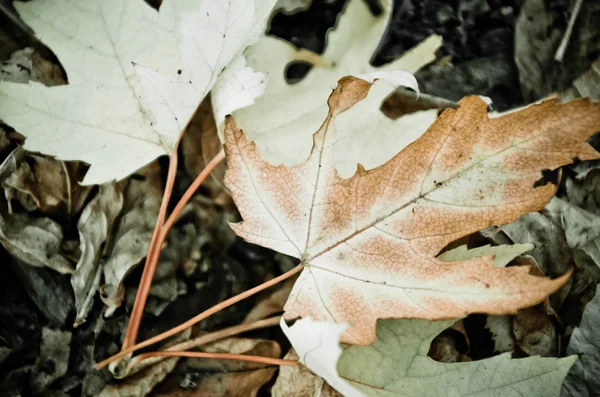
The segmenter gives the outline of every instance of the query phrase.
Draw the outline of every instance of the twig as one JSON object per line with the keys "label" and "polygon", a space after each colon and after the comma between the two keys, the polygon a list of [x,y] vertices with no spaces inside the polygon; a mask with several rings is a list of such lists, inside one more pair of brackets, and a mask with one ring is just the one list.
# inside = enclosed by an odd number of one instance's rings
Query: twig
{"label": "twig", "polygon": [[242,300],[276,284],[290,277],[299,272],[303,269],[303,265],[300,264],[289,271],[275,278],[228,299],[220,303],[201,313],[189,320],[168,331],[164,332],[145,341],[123,350],[119,353],[103,361],[96,365],[96,369],[100,369],[112,362],[119,360],[125,357],[129,354],[140,349],[151,345],[164,339],[174,335],[181,331],[214,314]]}
{"label": "twig", "polygon": [[[164,351],[188,351],[194,348],[233,336],[238,335],[253,330],[265,328],[279,324],[281,316],[277,316],[265,319],[249,323],[244,323],[206,334],[190,340],[169,347]],[[139,371],[164,359],[164,356],[157,356],[149,358],[145,358],[143,354],[131,359],[122,377],[130,375]]]}
{"label": "twig", "polygon": [[567,46],[571,36],[575,21],[580,11],[583,0],[576,0],[575,4],[568,23],[565,33],[561,42],[555,54],[554,60],[558,62],[562,62]]}

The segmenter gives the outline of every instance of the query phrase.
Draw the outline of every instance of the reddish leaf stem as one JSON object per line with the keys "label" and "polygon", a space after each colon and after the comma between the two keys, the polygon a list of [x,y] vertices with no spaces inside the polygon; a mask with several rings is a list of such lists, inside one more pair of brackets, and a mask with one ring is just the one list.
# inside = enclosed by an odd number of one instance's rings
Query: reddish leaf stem
{"label": "reddish leaf stem", "polygon": [[136,297],[131,313],[129,322],[123,342],[122,351],[127,349],[135,344],[143,312],[154,274],[156,269],[157,261],[156,252],[160,252],[160,245],[157,249],[157,241],[159,237],[162,225],[165,219],[169,200],[172,194],[178,163],[178,145],[176,145],[169,157],[169,165],[167,179],[160,208],[155,227],[148,250],[144,267]]}
{"label": "reddish leaf stem", "polygon": [[166,212],[173,188],[177,169],[178,159],[177,147],[176,146],[169,158],[168,176],[159,213],[154,231],[149,248],[134,305],[131,314],[129,323],[121,350],[124,351],[135,344],[145,305],[160,254],[161,249],[168,233],[178,216],[189,201],[195,192],[213,170],[225,157],[223,149],[211,160],[197,177],[181,198],[165,223]]}
{"label": "reddish leaf stem", "polygon": [[[187,341],[182,342],[167,348],[163,351],[187,351],[191,349],[250,331],[278,325],[282,316],[275,316],[249,323],[244,323],[213,332],[208,333]],[[147,358],[142,354],[131,359],[122,377],[130,375],[139,371],[164,359],[166,357],[159,357]]]}
{"label": "reddish leaf stem", "polygon": [[224,353],[189,352],[187,351],[160,351],[158,352],[143,353],[140,357],[147,358],[158,356],[175,356],[182,357],[203,358],[220,359],[244,361],[262,363],[283,366],[298,366],[299,362],[294,360],[280,359],[256,356],[243,355]]}
{"label": "reddish leaf stem", "polygon": [[301,263],[289,271],[275,278],[237,295],[226,300],[201,313],[187,321],[170,330],[123,350],[119,353],[97,364],[95,368],[100,369],[112,362],[119,360],[125,357],[129,354],[135,351],[153,344],[174,335],[183,330],[191,326],[217,312],[278,283],[294,275],[303,269],[303,265]]}

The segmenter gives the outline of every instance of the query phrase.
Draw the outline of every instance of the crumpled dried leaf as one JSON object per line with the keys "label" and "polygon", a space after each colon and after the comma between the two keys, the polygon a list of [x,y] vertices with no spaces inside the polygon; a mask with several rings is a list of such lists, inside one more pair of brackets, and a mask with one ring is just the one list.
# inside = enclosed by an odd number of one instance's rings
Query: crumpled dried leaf
{"label": "crumpled dried leaf", "polygon": [[178,357],[170,357],[151,366],[118,383],[106,385],[97,397],[143,397],[149,394],[156,385],[162,382],[174,368],[180,358]]}
{"label": "crumpled dried leaf", "polygon": [[266,318],[274,314],[283,312],[283,309],[296,280],[295,276],[285,281],[283,285],[267,297],[258,302],[247,314],[243,322],[245,323],[249,323]]}
{"label": "crumpled dried leaf", "polygon": [[[219,138],[209,97],[200,104],[199,108],[187,127],[180,144],[186,171],[191,178],[195,178],[205,167],[207,163],[217,155],[222,148],[222,144]],[[212,171],[210,177],[205,180],[202,186],[210,191],[210,196],[216,204],[223,206],[229,206],[231,203],[231,198],[223,183],[227,163],[223,161]]]}
{"label": "crumpled dried leaf", "polygon": [[21,147],[16,147],[5,160],[5,168],[3,168],[2,186],[4,190],[4,195],[8,203],[8,212],[13,213],[12,201],[16,200],[25,210],[30,211],[40,210],[42,213],[61,216],[68,218],[74,213],[78,213],[83,205],[88,195],[91,191],[91,187],[79,185],[77,179],[82,170],[78,163],[67,163],[39,155],[28,153]]}
{"label": "crumpled dried leaf", "polygon": [[162,199],[163,187],[160,165],[154,162],[136,173],[137,177],[131,178],[125,191],[123,209],[114,233],[113,240],[108,257],[103,265],[104,282],[101,288],[101,298],[109,307],[105,315],[109,315],[121,305],[123,298],[122,283],[133,267],[139,263],[146,255],[156,221]]}
{"label": "crumpled dried leaf", "polygon": [[[556,196],[545,208],[544,212],[547,216],[564,230],[569,247],[583,252],[582,254],[589,258],[588,263],[600,267],[600,216],[578,207]],[[574,259],[580,266],[584,265],[582,255],[575,253]]]}
{"label": "crumpled dried leaf", "polygon": [[545,357],[557,357],[556,347],[556,330],[551,319],[543,309],[543,305],[537,305],[537,306],[520,310],[513,318],[513,331],[516,341],[518,347],[530,356],[539,355]]}
{"label": "crumpled dried leaf", "polygon": [[532,244],[514,244],[512,245],[505,245],[495,246],[487,245],[470,249],[467,248],[467,245],[462,245],[454,249],[444,252],[436,258],[448,262],[473,259],[477,257],[494,256],[494,266],[499,267],[504,267],[516,257],[534,248]]}
{"label": "crumpled dried leaf", "polygon": [[[182,363],[177,372],[182,375],[174,375],[165,381],[156,392],[154,396],[167,397],[185,397],[189,396],[200,397],[215,397],[219,396],[242,397],[254,397],[262,386],[272,378],[278,368],[264,364],[227,360],[209,360],[188,358]],[[229,338],[202,346],[202,350],[210,352],[240,354],[279,358],[281,353],[278,343],[272,340],[239,338]]]}
{"label": "crumpled dried leaf", "polygon": [[[309,316],[296,321],[291,327],[286,324],[285,319],[281,319],[280,325],[284,333],[295,349],[301,363],[327,381],[329,385],[346,397],[359,397],[363,395],[352,387],[346,379],[339,376],[336,365],[343,351],[339,344],[340,338],[347,328],[347,324],[324,322],[315,322]],[[280,372],[286,377],[292,376],[296,371],[281,367]],[[279,389],[283,390],[294,387],[290,385],[286,387],[280,384]],[[317,378],[315,386],[321,385]],[[297,384],[298,388],[305,385]],[[317,391],[322,390],[318,386]]]}
{"label": "crumpled dried leaf", "polygon": [[[262,157],[273,165],[283,164],[288,166],[301,163],[309,156],[312,146],[312,135],[319,127],[327,115],[327,110],[323,105],[330,93],[329,87],[343,76],[401,70],[413,73],[436,58],[434,52],[441,46],[441,37],[433,35],[395,61],[380,67],[374,67],[370,63],[391,17],[392,0],[379,1],[383,13],[374,17],[364,0],[349,0],[338,19],[336,27],[327,33],[325,52],[320,56],[304,50],[299,50],[284,40],[271,36],[265,36],[245,52],[248,65],[257,71],[266,73],[268,77],[264,94],[256,99],[253,105],[233,112],[236,121],[247,135],[249,140],[255,141]],[[352,163],[343,165],[344,175],[349,176],[354,172],[356,163],[361,163],[367,168],[387,155],[394,156],[393,148],[398,150],[404,146],[396,141],[410,128],[410,123],[389,120],[379,111],[361,115],[359,119],[352,117],[351,122],[370,127],[372,121],[386,125],[393,124],[404,129],[393,136],[393,140],[379,138],[379,134],[386,134],[385,138],[390,138],[387,129],[369,128],[369,132],[364,134],[359,144],[352,143],[356,133],[342,129],[338,135],[338,140],[352,147],[352,153],[347,153],[340,149],[341,156],[335,158]],[[299,82],[290,85],[285,79],[285,71],[290,63],[302,59],[316,66]],[[222,119],[229,112],[223,112],[218,104],[220,97],[231,95],[216,85],[212,93],[213,108],[217,122],[222,131]],[[379,109],[383,100],[393,93],[396,87],[383,83],[372,99]],[[425,130],[420,126],[435,118],[429,114],[411,117],[413,123],[418,119],[417,131],[409,134],[414,137]],[[376,160],[371,154],[384,150],[386,154]],[[362,150],[354,151],[359,146]],[[363,124],[363,117],[367,118]]]}
{"label": "crumpled dried leaf", "polygon": [[524,0],[515,27],[515,62],[519,71],[521,90],[526,101],[531,102],[544,97],[551,93],[564,88],[578,76],[587,70],[591,57],[600,51],[600,3],[593,1],[583,1],[567,46],[566,52],[561,62],[555,62],[554,57],[565,33],[566,26],[565,7],[571,12],[570,2],[564,2],[556,6],[543,0]]}
{"label": "crumpled dried leaf", "polygon": [[513,352],[515,345],[515,339],[512,330],[512,320],[511,316],[504,315],[502,316],[493,316],[487,316],[485,328],[489,330],[493,341],[494,341],[494,351],[498,353]]}
{"label": "crumpled dried leaf", "polygon": [[572,86],[561,93],[560,97],[565,101],[583,97],[588,97],[593,100],[597,100],[600,99],[600,57],[597,60],[593,62],[590,69],[573,81]]}
{"label": "crumpled dried leaf", "polygon": [[29,81],[39,82],[47,86],[53,86],[65,84],[62,72],[59,66],[44,59],[32,48],[26,48],[18,50],[11,54],[10,58],[0,64],[0,80],[18,83],[26,83]]}
{"label": "crumpled dried leaf", "polygon": [[[321,377],[313,373],[304,367],[300,366],[282,366],[279,371],[279,374],[271,392],[272,397],[286,397],[290,396],[307,397],[341,397],[342,395],[334,389]],[[290,360],[298,360],[299,358],[293,347],[284,358]]]}
{"label": "crumpled dried leaf", "polygon": [[278,0],[273,10],[275,11],[279,10],[287,14],[292,14],[306,9],[310,7],[312,0]]}
{"label": "crumpled dried leaf", "polygon": [[573,263],[572,253],[569,249],[564,232],[559,226],[543,215],[537,212],[533,212],[522,215],[514,222],[498,227],[494,227],[481,231],[484,236],[499,244],[512,244],[517,243],[526,244],[534,244],[535,248],[530,252],[542,270],[544,274],[555,277],[565,272]]}
{"label": "crumpled dried leaf", "polygon": [[46,266],[63,274],[69,274],[73,272],[74,268],[70,261],[63,256],[61,250],[61,245],[63,241],[63,234],[62,227],[55,221],[47,217],[34,217],[27,214],[5,214],[0,216],[0,241],[4,247],[9,253],[27,264],[38,267],[42,267]]}
{"label": "crumpled dried leaf", "polygon": [[600,289],[597,289],[595,296],[586,306],[580,326],[574,330],[566,350],[567,354],[575,354],[579,355],[579,359],[571,369],[563,384],[562,397],[581,397],[596,396],[600,388],[600,379],[598,375],[600,372],[600,335],[598,331],[600,330]]}
{"label": "crumpled dried leaf", "polygon": [[103,268],[101,258],[105,248],[109,244],[114,223],[120,213],[123,206],[123,192],[127,185],[126,182],[111,182],[100,186],[97,194],[84,209],[77,224],[80,239],[81,255],[71,279],[71,283],[75,294],[77,312],[74,326],[80,325],[85,319],[92,306],[95,295],[98,289]]}
{"label": "crumpled dried leaf", "polygon": [[249,142],[230,118],[226,132],[226,150],[229,166],[225,181],[245,221],[232,225],[235,232],[246,240],[301,259],[304,268],[285,307],[285,318],[312,316],[316,319],[352,324],[341,340],[345,343],[368,344],[374,340],[376,318],[411,317],[434,319],[463,316],[472,312],[506,314],[540,302],[565,283],[570,274],[551,280],[530,276],[526,267],[494,268],[490,257],[448,264],[434,258],[450,242],[490,225],[511,222],[524,213],[541,209],[555,193],[555,185],[534,186],[543,169],[553,169],[570,162],[572,158],[593,159],[600,155],[584,141],[600,128],[600,104],[580,100],[558,105],[552,100],[499,118],[487,119],[487,103],[476,96],[462,99],[458,110],[447,109],[421,137],[384,165],[371,171],[360,168],[354,177],[344,180],[337,174],[332,161],[333,144],[336,140],[333,118],[367,96],[370,83],[347,76],[341,80],[329,99],[330,113],[315,136],[313,152],[305,163],[292,167],[275,167],[261,159],[255,144]]}
{"label": "crumpled dried leaf", "polygon": [[72,333],[67,331],[54,330],[50,328],[42,328],[42,340],[39,355],[37,359],[31,375],[31,386],[34,392],[38,393],[42,392],[45,388],[61,377],[66,374],[69,363],[70,346]]}
{"label": "crumpled dried leaf", "polygon": [[[145,397],[170,374],[182,357],[161,357],[163,358],[150,366],[114,384],[107,384],[98,395],[98,397]],[[187,340],[191,334],[191,329],[188,328],[167,343],[166,342],[165,347]]]}

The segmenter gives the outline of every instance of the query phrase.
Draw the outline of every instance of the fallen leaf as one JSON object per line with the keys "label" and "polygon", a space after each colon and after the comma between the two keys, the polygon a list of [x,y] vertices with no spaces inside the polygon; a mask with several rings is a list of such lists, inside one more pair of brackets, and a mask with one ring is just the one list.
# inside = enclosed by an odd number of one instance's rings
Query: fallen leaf
{"label": "fallen leaf", "polygon": [[466,245],[463,245],[451,250],[446,251],[438,256],[437,259],[449,262],[458,261],[463,261],[476,258],[477,257],[494,256],[494,266],[499,267],[504,267],[516,257],[534,248],[533,244],[514,244],[512,245],[507,245],[493,246],[487,245],[475,248],[468,249]]}
{"label": "fallen leaf", "polygon": [[287,300],[295,282],[296,282],[296,278],[290,278],[279,288],[268,296],[257,303],[247,314],[243,322],[245,323],[249,323],[263,319],[275,314],[283,312],[284,305]]}
{"label": "fallen leaf", "polygon": [[[279,374],[271,392],[272,397],[285,397],[289,396],[306,397],[340,397],[341,395],[334,389],[321,377],[314,374],[303,366],[281,366],[279,372]],[[284,358],[290,360],[298,360],[299,358],[293,347]]]}
{"label": "fallen leaf", "polygon": [[[150,394],[173,370],[182,357],[166,357],[150,366],[114,384],[107,384],[98,395],[98,397],[144,397]],[[173,339],[164,345],[165,348],[189,339],[192,330],[188,328]]]}
{"label": "fallen leaf", "polygon": [[274,8],[276,10],[280,10],[286,14],[292,14],[301,11],[305,10],[311,6],[312,0],[278,0]]}
{"label": "fallen leaf", "polygon": [[571,34],[569,38],[567,49],[562,60],[556,62],[555,57],[556,53],[565,34],[565,8],[572,10],[569,6],[558,6],[547,3],[543,0],[525,0],[522,5],[515,24],[514,45],[515,62],[519,72],[519,79],[522,93],[526,101],[530,102],[544,97],[551,93],[564,88],[587,69],[600,49],[600,3],[583,1]]}
{"label": "fallen leaf", "polygon": [[556,357],[557,354],[556,349],[556,330],[551,319],[543,309],[543,305],[537,305],[537,306],[520,310],[513,318],[513,331],[516,341],[518,347],[530,356],[539,355],[545,357]]}
{"label": "fallen leaf", "polygon": [[46,60],[37,52],[32,48],[24,48],[11,54],[10,59],[3,62],[0,66],[0,81],[6,81],[26,84],[30,81],[39,82],[47,86],[61,85],[66,83],[63,77],[60,67]]}
{"label": "fallen leaf", "polygon": [[0,82],[0,118],[27,137],[25,149],[44,153],[65,160],[81,160],[91,165],[82,184],[97,184],[123,178],[162,155],[170,153],[197,106],[210,89],[223,69],[261,33],[267,17],[276,0],[207,0],[200,2],[189,0],[166,1],[157,12],[141,0],[119,1],[93,1],[75,8],[69,0],[63,0],[51,3],[40,1],[14,4],[23,20],[35,31],[38,38],[52,49],[65,69],[69,79],[69,86],[47,87],[37,83],[24,84]]}
{"label": "fallen leaf", "polygon": [[487,316],[485,328],[489,330],[493,341],[494,341],[494,351],[498,353],[513,352],[515,345],[515,339],[512,330],[512,320],[511,316],[493,316]]}
{"label": "fallen leaf", "polygon": [[563,385],[562,396],[583,397],[592,396],[596,396],[600,388],[600,379],[598,375],[600,372],[600,335],[597,333],[600,328],[600,289],[597,289],[594,298],[587,304],[579,327],[574,330],[566,350],[567,354],[575,354],[579,355],[579,359],[571,369]]}
{"label": "fallen leaf", "polygon": [[109,306],[105,315],[110,316],[116,308],[120,307],[123,299],[122,285],[125,278],[129,273],[146,255],[156,221],[163,194],[163,184],[160,165],[155,162],[138,171],[135,178],[131,178],[124,193],[123,209],[120,216],[112,237],[112,243],[102,267],[104,280],[100,290],[103,302]]}
{"label": "fallen leaf", "polygon": [[568,273],[555,280],[530,276],[526,267],[494,268],[490,257],[449,263],[434,258],[450,242],[491,225],[511,222],[524,213],[541,209],[555,193],[555,185],[534,186],[543,169],[555,169],[577,157],[583,160],[597,158],[599,154],[584,141],[600,128],[600,105],[581,100],[559,105],[551,100],[499,118],[488,119],[486,102],[477,97],[468,97],[462,100],[458,109],[447,109],[423,135],[384,165],[371,171],[360,168],[351,179],[340,179],[332,162],[336,131],[333,118],[367,96],[371,84],[357,78],[347,77],[341,80],[329,99],[330,112],[315,136],[313,152],[305,163],[292,167],[274,167],[261,158],[254,142],[250,144],[231,118],[228,123],[225,148],[228,161],[226,181],[244,221],[231,226],[245,240],[301,259],[304,268],[285,307],[285,318],[312,316],[317,321],[325,320],[352,324],[341,340],[345,343],[368,345],[375,340],[375,323],[378,318],[405,317],[432,319],[456,318],[475,312],[506,314],[541,302],[568,280]]}
{"label": "fallen leaf", "polygon": [[69,362],[71,336],[71,332],[67,331],[54,330],[50,328],[42,328],[42,340],[39,355],[37,359],[31,375],[30,385],[35,393],[40,393],[48,386],[67,373]]}
{"label": "fallen leaf", "polygon": [[[346,397],[359,397],[364,395],[359,392],[338,374],[336,367],[337,362],[343,351],[339,344],[340,338],[347,328],[348,324],[342,324],[327,322],[315,322],[309,316],[296,321],[290,328],[282,317],[280,325],[284,333],[295,349],[299,358],[299,362],[303,364],[321,377],[326,380],[329,385]],[[289,371],[283,367],[282,370]]]}
{"label": "fallen leaf", "polygon": [[[200,104],[199,108],[187,127],[186,132],[182,137],[180,145],[185,169],[190,178],[194,178],[200,174],[205,167],[222,149],[222,144],[219,137],[212,110],[210,98],[207,98]],[[208,190],[209,195],[216,204],[223,206],[231,206],[232,201],[228,191],[224,186],[223,180],[227,164],[223,161],[214,168],[209,177],[202,184],[203,188]]]}
{"label": "fallen leaf", "polygon": [[[510,355],[506,354],[479,361],[448,364],[436,362],[426,356],[432,339],[452,322],[429,322],[421,320],[380,320],[377,325],[378,340],[371,346],[352,346],[346,349],[338,363],[338,369],[341,375],[360,391],[369,396],[389,395],[422,397],[446,395],[463,396],[475,395],[480,396],[517,395],[546,397],[559,395],[562,381],[577,358],[573,356],[560,359],[533,357],[522,359],[510,359]],[[376,366],[371,365],[375,362],[380,363]]]}
{"label": "fallen leaf", "polygon": [[531,254],[545,274],[555,277],[563,273],[572,265],[573,261],[572,253],[569,249],[564,232],[559,226],[543,215],[537,212],[533,212],[522,215],[514,222],[502,226],[497,228],[495,227],[481,231],[483,235],[493,241],[500,244],[508,244],[519,243],[534,244],[535,248],[532,250]]}
{"label": "fallen leaf", "polygon": [[[219,396],[242,397],[252,397],[256,396],[260,388],[272,378],[276,371],[276,367],[264,364],[229,360],[187,358],[178,369],[178,374],[174,374],[161,385],[154,395],[162,397],[180,397],[215,397]],[[228,338],[221,341],[202,346],[202,350],[208,352],[253,355],[276,358],[280,358],[281,350],[277,342],[270,340],[242,338]]]}
{"label": "fallen leaf", "polygon": [[[256,141],[262,157],[273,165],[284,164],[289,166],[301,163],[310,155],[313,135],[327,115],[327,110],[323,105],[330,93],[329,87],[343,76],[401,70],[413,73],[435,59],[434,52],[441,46],[441,37],[433,35],[395,61],[380,67],[371,66],[370,61],[377,49],[391,17],[392,0],[379,1],[383,12],[375,17],[363,0],[350,0],[340,15],[336,27],[327,34],[325,51],[321,56],[297,49],[286,41],[270,36],[263,37],[253,46],[245,52],[248,64],[253,70],[266,73],[268,77],[264,95],[257,98],[252,106],[236,110],[232,113],[237,123],[245,132],[250,140]],[[374,159],[371,153],[378,153],[384,150],[390,157],[403,147],[397,138],[402,137],[411,124],[407,121],[391,121],[380,112],[371,111],[358,118],[352,117],[350,122],[369,127],[359,145],[354,140],[353,135],[362,133],[360,129],[339,131],[338,140],[353,147],[352,153],[348,154],[338,147],[348,164],[343,166],[345,175],[352,175],[358,162],[368,168]],[[290,63],[303,59],[316,64],[304,79],[294,84],[289,84],[285,78],[285,71]],[[377,108],[381,107],[381,102],[394,92],[395,86],[381,82],[369,101],[377,102]],[[216,102],[223,94],[217,85],[212,93],[213,107],[218,125],[222,128],[222,121],[225,114]],[[432,121],[431,112],[427,115],[413,116],[411,122],[423,123],[421,117]],[[390,137],[387,128],[390,124],[404,129]],[[428,126],[411,133],[414,138]],[[377,130],[372,126],[378,123],[384,128]],[[360,147],[361,151],[354,153],[355,147]],[[384,153],[378,159],[383,161]],[[379,134],[386,134],[380,139]]]}
{"label": "fallen leaf", "polygon": [[591,68],[576,79],[575,79],[570,87],[561,93],[560,97],[565,101],[583,97],[588,97],[593,100],[597,100],[600,99],[600,58],[592,63]]}
{"label": "fallen leaf", "polygon": [[377,324],[377,340],[370,346],[347,346],[339,358],[333,354],[313,354],[312,351],[323,352],[339,347],[338,341],[326,336],[343,325],[327,322],[314,322],[309,319],[301,319],[288,329],[292,331],[301,323],[301,331],[285,332],[293,343],[303,345],[308,341],[316,341],[307,355],[315,360],[307,362],[307,367],[327,380],[332,368],[338,378],[343,379],[345,387],[352,388],[341,392],[346,396],[417,396],[421,397],[447,395],[458,396],[496,396],[505,394],[546,397],[559,395],[562,381],[578,357],[552,358],[531,357],[522,359],[510,359],[510,353],[478,361],[448,364],[435,361],[427,356],[432,340],[441,332],[452,324],[455,320],[432,322],[421,320],[379,320]]}
{"label": "fallen leaf", "polygon": [[69,274],[74,271],[73,264],[61,253],[61,245],[64,239],[62,227],[49,217],[34,217],[27,214],[0,215],[0,241],[6,250],[13,256],[30,265],[38,267],[48,267],[62,274]]}
{"label": "fallen leaf", "polygon": [[[567,242],[570,248],[582,251],[589,259],[594,264],[600,267],[600,216],[589,212],[570,203],[560,198],[555,197],[545,208],[544,213],[565,231]],[[581,256],[574,253],[574,259],[580,264],[578,260]]]}
{"label": "fallen leaf", "polygon": [[103,266],[101,259],[105,249],[110,243],[109,239],[115,222],[123,206],[123,191],[128,183],[124,181],[119,183],[111,182],[100,186],[97,194],[84,209],[78,221],[77,226],[79,233],[81,255],[71,279],[71,283],[74,291],[77,311],[74,326],[80,325],[85,319],[92,306],[94,298],[99,287],[102,274]]}

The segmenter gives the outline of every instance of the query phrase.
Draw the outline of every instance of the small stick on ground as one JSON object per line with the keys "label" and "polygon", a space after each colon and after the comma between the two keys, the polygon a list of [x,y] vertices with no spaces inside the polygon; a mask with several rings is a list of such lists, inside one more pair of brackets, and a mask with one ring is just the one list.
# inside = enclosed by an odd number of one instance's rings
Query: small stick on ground
{"label": "small stick on ground", "polygon": [[575,21],[580,11],[583,0],[576,0],[575,4],[568,23],[565,33],[561,42],[555,54],[554,60],[558,62],[562,62],[567,46],[571,36]]}

